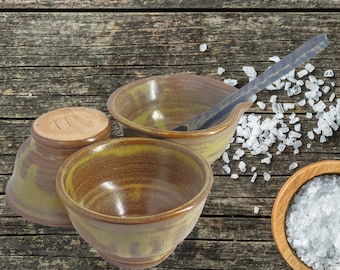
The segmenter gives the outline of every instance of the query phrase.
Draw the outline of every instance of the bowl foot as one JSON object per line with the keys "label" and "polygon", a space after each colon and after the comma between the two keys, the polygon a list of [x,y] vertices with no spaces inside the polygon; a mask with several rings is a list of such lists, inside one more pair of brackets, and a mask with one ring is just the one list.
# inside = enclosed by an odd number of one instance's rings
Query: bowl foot
{"label": "bowl foot", "polygon": [[99,254],[104,260],[113,265],[119,267],[126,269],[145,269],[153,267],[159,264],[169,257],[169,255],[172,254],[175,249],[175,248],[172,249],[162,254],[155,256],[137,259],[130,258],[124,258],[112,255],[104,252],[98,251]]}

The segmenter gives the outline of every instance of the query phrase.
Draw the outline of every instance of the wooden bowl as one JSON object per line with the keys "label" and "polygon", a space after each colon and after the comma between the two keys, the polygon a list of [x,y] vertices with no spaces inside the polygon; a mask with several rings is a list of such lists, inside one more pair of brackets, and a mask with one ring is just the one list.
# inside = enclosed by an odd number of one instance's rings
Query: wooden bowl
{"label": "wooden bowl", "polygon": [[313,163],[301,169],[292,175],[284,184],[278,194],[272,210],[272,215],[271,224],[273,237],[277,247],[281,255],[284,259],[292,268],[301,270],[306,269],[311,269],[299,259],[295,252],[291,247],[287,239],[285,226],[287,210],[288,210],[291,201],[302,186],[310,180],[317,176],[328,174],[340,174],[340,160],[327,160]]}

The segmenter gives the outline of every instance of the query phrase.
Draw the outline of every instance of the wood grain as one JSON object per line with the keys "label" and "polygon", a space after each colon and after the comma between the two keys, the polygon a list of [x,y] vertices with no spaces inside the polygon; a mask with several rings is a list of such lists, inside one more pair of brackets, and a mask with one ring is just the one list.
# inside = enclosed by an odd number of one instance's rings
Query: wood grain
{"label": "wood grain", "polygon": [[[95,251],[80,238],[74,229],[50,228],[27,222],[9,209],[5,200],[5,188],[13,170],[17,150],[30,133],[30,127],[34,119],[43,113],[61,107],[82,105],[100,109],[109,115],[105,104],[109,94],[122,85],[145,76],[179,73],[204,75],[221,80],[228,78],[238,79],[240,87],[249,80],[242,70],[243,65],[252,65],[260,73],[272,64],[267,58],[274,55],[284,56],[312,36],[322,32],[326,33],[332,44],[325,51],[310,61],[317,69],[312,73],[319,78],[323,78],[323,71],[332,68],[336,76],[325,80],[327,84],[334,82],[333,92],[340,98],[339,64],[340,60],[339,49],[340,4],[338,0],[262,1],[196,1],[135,1],[130,0],[118,1],[22,1],[1,1],[0,8],[8,9],[0,13],[0,224],[0,269],[118,269],[104,262]],[[232,160],[230,164],[232,171],[240,176],[237,180],[232,180],[222,167],[224,163],[221,158],[212,165],[214,173],[214,185],[198,224],[189,236],[166,261],[153,269],[290,269],[277,250],[271,232],[272,207],[279,190],[293,172],[287,169],[293,161],[298,162],[300,168],[312,162],[327,159],[340,160],[339,141],[339,131],[323,145],[317,139],[311,142],[305,134],[316,126],[316,119],[307,119],[305,115],[311,108],[297,106],[293,111],[301,118],[303,146],[299,155],[295,155],[288,150],[278,156],[274,155],[272,163],[267,165],[261,163],[262,156],[252,156],[248,150],[242,159],[247,165],[248,169],[244,174],[238,170],[238,161]],[[298,102],[302,97],[289,97],[282,91],[262,91],[257,98],[267,104],[266,110],[261,110],[255,105],[246,112],[259,114],[264,118],[272,116],[269,99],[274,93],[281,102]],[[250,182],[252,175],[250,166],[256,166],[259,175],[254,184]],[[121,136],[117,123],[112,119],[112,137]],[[228,150],[230,157],[241,146],[233,142]],[[220,65],[227,70],[221,77],[215,73]],[[267,183],[263,178],[263,172],[269,172],[273,177]],[[207,52],[200,52],[198,48],[202,42],[208,45]],[[255,205],[261,209],[258,215],[253,212]],[[330,105],[328,94],[323,97]],[[306,143],[312,143],[312,148],[307,148]]]}
{"label": "wood grain", "polygon": [[127,9],[131,10],[140,9],[202,9],[211,9],[213,10],[220,9],[297,9],[305,8],[306,9],[328,9],[326,8],[334,9],[340,7],[339,1],[335,0],[324,1],[320,0],[302,0],[297,2],[295,1],[284,0],[279,2],[275,2],[268,0],[264,0],[254,1],[256,0],[246,1],[234,0],[228,1],[210,0],[206,1],[194,0],[183,1],[173,0],[169,0],[163,1],[160,5],[159,1],[152,0],[150,1],[139,1],[127,0],[119,1],[115,0],[111,1],[97,0],[95,2],[88,0],[79,2],[74,0],[68,1],[52,0],[54,1],[40,0],[33,1],[31,0],[8,0],[1,3],[1,8],[11,8],[16,9],[20,8],[31,9],[43,9],[47,8],[52,9],[111,9]]}

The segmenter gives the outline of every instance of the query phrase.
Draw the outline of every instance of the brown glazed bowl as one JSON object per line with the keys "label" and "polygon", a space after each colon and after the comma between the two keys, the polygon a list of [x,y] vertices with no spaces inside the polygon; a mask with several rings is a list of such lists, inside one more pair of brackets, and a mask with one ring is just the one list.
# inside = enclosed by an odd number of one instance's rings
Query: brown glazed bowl
{"label": "brown glazed bowl", "polygon": [[94,247],[105,260],[116,266],[131,269],[141,269],[155,266],[167,258],[181,241],[191,232],[200,216],[213,183],[213,174],[210,166],[205,159],[188,148],[175,143],[149,138],[119,138],[97,143],[80,150],[65,161],[58,172],[56,188],[58,193],[66,208],[74,227],[83,239]]}
{"label": "brown glazed bowl", "polygon": [[124,136],[150,137],[169,140],[185,145],[200,154],[207,159],[209,163],[212,163],[221,156],[234,133],[241,116],[251,106],[251,102],[239,103],[223,121],[209,128],[195,131],[173,131],[174,128],[189,119],[205,111],[238,89],[217,80],[203,76],[191,75],[165,75],[146,78],[132,82],[121,87],[112,93],[107,102],[107,106],[110,113],[118,122]]}
{"label": "brown glazed bowl", "polygon": [[336,174],[340,175],[340,160],[325,160],[310,164],[302,168],[292,175],[285,183],[280,190],[275,201],[272,211],[272,220],[271,218],[272,233],[278,250],[284,259],[292,269],[299,269],[303,270],[312,269],[302,262],[290,245],[287,239],[286,230],[286,216],[292,200],[301,187],[309,181],[318,176],[328,174]]}

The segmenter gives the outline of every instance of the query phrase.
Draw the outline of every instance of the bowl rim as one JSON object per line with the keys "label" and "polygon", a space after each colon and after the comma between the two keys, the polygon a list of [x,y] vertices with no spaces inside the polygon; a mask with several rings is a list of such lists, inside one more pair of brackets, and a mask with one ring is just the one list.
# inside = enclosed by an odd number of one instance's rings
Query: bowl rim
{"label": "bowl rim", "polygon": [[119,124],[131,129],[135,129],[144,133],[161,138],[165,137],[168,138],[181,138],[185,137],[189,134],[191,134],[187,137],[201,137],[206,136],[213,135],[219,132],[225,128],[225,126],[228,126],[237,119],[239,114],[250,107],[254,103],[250,100],[240,103],[236,106],[233,109],[226,119],[218,124],[211,127],[205,129],[189,131],[187,132],[171,130],[165,130],[152,127],[147,127],[132,121],[122,116],[112,105],[121,93],[127,89],[137,84],[145,83],[152,80],[164,80],[170,78],[185,79],[189,79],[195,81],[199,78],[202,79],[211,84],[219,85],[223,88],[229,88],[233,91],[239,90],[235,87],[234,87],[212,78],[206,76],[190,74],[171,74],[169,75],[161,75],[151,76],[136,80],[128,83],[116,89],[109,97],[106,104],[108,110],[113,117],[113,118],[117,120]]}
{"label": "bowl rim", "polygon": [[[213,174],[212,169],[205,158],[187,147],[174,142],[151,138],[127,137],[120,137],[99,142],[92,144],[81,149],[74,153],[66,159],[59,169],[56,178],[56,189],[59,196],[65,206],[67,211],[71,210],[91,218],[105,222],[123,224],[141,224],[164,220],[186,213],[196,206],[205,201],[213,185]],[[127,145],[135,143],[146,145],[155,145],[163,149],[165,148],[181,152],[191,157],[202,169],[205,181],[202,188],[195,196],[185,203],[173,209],[157,214],[138,217],[122,217],[103,214],[81,206],[79,203],[72,199],[66,190],[65,185],[66,176],[70,173],[70,169],[73,167],[72,164],[74,162],[85,153],[86,154],[108,148],[119,144],[129,146]]]}
{"label": "bowl rim", "polygon": [[[324,160],[312,163],[300,169],[291,176],[288,179],[281,188],[275,200],[272,210],[271,223],[272,233],[277,249],[286,262],[294,269],[312,269],[299,259],[292,247],[290,245],[287,239],[285,226],[286,215],[292,199],[298,191],[303,185],[317,176],[329,174],[340,174],[340,160]],[[304,176],[307,173],[309,177]]]}

